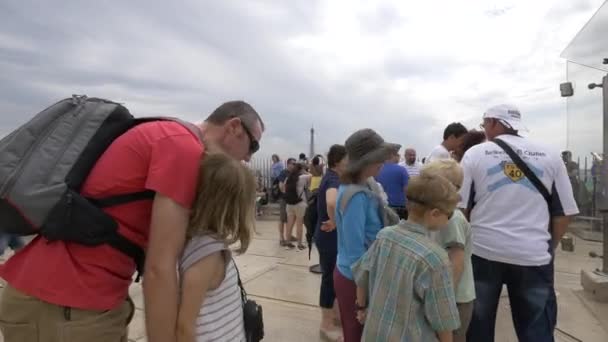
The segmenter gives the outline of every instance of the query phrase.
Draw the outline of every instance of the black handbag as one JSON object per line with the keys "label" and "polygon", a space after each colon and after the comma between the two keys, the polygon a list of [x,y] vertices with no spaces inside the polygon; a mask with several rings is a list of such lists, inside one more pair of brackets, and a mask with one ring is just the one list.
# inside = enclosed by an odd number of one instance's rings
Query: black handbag
{"label": "black handbag", "polygon": [[247,342],[256,342],[261,341],[264,337],[263,311],[261,306],[254,301],[247,298],[247,294],[241,281],[241,280],[238,268],[233,260],[237,274],[238,284],[241,290],[242,304],[243,308],[245,332]]}

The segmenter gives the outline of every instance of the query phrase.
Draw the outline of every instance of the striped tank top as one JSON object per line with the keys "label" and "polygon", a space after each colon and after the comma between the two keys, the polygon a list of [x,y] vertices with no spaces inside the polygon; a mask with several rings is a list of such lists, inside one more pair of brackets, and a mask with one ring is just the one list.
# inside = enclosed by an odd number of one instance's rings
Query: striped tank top
{"label": "striped tank top", "polygon": [[[196,342],[221,341],[245,341],[242,301],[240,289],[238,283],[237,272],[234,262],[231,257],[226,266],[225,277],[218,288],[207,292],[196,321]],[[230,252],[224,243],[209,236],[193,237],[185,246],[179,265],[180,278],[188,268],[210,254],[220,251]]]}

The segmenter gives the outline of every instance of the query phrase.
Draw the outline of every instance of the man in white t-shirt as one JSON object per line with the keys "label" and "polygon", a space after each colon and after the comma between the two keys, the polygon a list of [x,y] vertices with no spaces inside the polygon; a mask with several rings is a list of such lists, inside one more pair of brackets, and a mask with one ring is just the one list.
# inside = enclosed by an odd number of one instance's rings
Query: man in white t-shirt
{"label": "man in white t-shirt", "polygon": [[[503,284],[507,284],[514,324],[519,341],[553,341],[553,333],[556,322],[557,308],[553,280],[553,252],[567,228],[571,216],[578,213],[567,171],[558,152],[519,136],[518,132],[524,130],[519,109],[509,105],[501,105],[488,109],[483,116],[482,124],[489,141],[473,147],[465,153],[462,162],[464,177],[461,193],[461,206],[470,218],[473,232],[473,255],[472,259],[477,297],[472,320],[467,336],[469,341],[493,341],[497,307]],[[552,196],[550,205],[510,157],[492,140],[497,138],[503,141],[515,151],[542,182]]]}
{"label": "man in white t-shirt", "polygon": [[452,152],[456,151],[462,144],[465,136],[468,131],[465,126],[460,123],[452,123],[448,125],[444,131],[443,142],[432,150],[430,154],[426,159],[426,164],[436,160],[447,159],[452,159]]}
{"label": "man in white t-shirt", "polygon": [[420,175],[419,174],[421,165],[416,161],[417,154],[415,149],[411,148],[407,148],[405,151],[404,156],[405,161],[398,164],[402,166],[407,170],[409,176],[411,177]]}

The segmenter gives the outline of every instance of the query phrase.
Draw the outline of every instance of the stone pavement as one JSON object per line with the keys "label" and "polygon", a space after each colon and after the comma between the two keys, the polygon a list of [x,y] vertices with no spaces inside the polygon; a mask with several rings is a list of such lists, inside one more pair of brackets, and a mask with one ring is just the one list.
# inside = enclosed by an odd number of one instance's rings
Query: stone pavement
{"label": "stone pavement", "polygon": [[[318,254],[314,250],[310,262],[307,251],[286,251],[278,245],[276,227],[276,222],[271,220],[259,220],[257,228],[258,232],[247,254],[236,257],[246,289],[252,298],[263,306],[266,335],[265,341],[290,342],[319,341],[318,328],[320,312],[317,306],[320,280],[320,276],[309,272],[308,267],[318,262]],[[601,260],[588,258],[588,254],[592,249],[601,252],[600,243],[592,243],[577,239],[576,249],[574,253],[558,251],[556,263],[556,286],[558,294],[559,312],[559,322],[555,340],[566,342],[584,341],[589,342],[608,342],[608,304],[600,304],[590,301],[584,294],[580,285],[580,269],[594,269],[601,266]],[[511,320],[506,290],[500,304],[499,316],[497,320],[497,342],[513,342],[517,341]],[[138,285],[134,285],[131,290],[138,307],[137,316],[131,327],[130,336],[133,341],[145,341],[142,317],[141,291]]]}
{"label": "stone pavement", "polygon": [[[245,286],[251,297],[263,306],[266,337],[264,341],[285,341],[289,342],[308,341],[319,341],[318,328],[320,313],[317,306],[320,276],[309,272],[308,267],[318,261],[318,254],[313,250],[312,260],[308,261],[308,251],[288,251],[278,246],[275,220],[260,220],[254,240],[247,254],[236,257]],[[577,239],[576,251],[572,253],[558,251],[556,262],[556,287],[558,294],[559,314],[556,341],[569,342],[581,341],[590,342],[608,342],[608,304],[595,303],[586,296],[580,285],[580,269],[594,269],[601,266],[600,259],[589,259],[588,254],[590,250],[601,251],[601,244]],[[146,341],[143,319],[143,299],[140,285],[135,284],[129,289],[137,307],[136,315],[130,327],[129,340],[135,342]],[[497,342],[517,342],[511,321],[508,300],[505,292],[501,300],[497,322]]]}

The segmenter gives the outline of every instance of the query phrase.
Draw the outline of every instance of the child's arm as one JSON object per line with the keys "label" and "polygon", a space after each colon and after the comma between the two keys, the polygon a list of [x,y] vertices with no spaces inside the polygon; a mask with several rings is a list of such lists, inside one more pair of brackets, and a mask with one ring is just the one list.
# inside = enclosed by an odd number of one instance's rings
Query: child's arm
{"label": "child's arm", "polygon": [[453,340],[453,332],[451,331],[440,331],[442,332],[437,332],[437,336],[439,341],[442,342],[452,342]]}
{"label": "child's arm", "polygon": [[439,234],[440,243],[446,248],[452,265],[452,273],[454,285],[458,286],[464,268],[465,260],[465,246],[467,243],[466,233],[469,223],[459,217],[449,221],[448,226],[443,229]]}
{"label": "child's arm", "polygon": [[364,324],[366,316],[367,308],[367,289],[363,287],[357,286],[356,293],[356,305],[359,309],[357,311],[357,318],[361,324]]}
{"label": "child's arm", "polygon": [[367,307],[367,289],[359,286],[357,286],[356,293],[356,302],[359,307]]}
{"label": "child's arm", "polygon": [[337,188],[328,188],[325,195],[326,197],[326,201],[327,213],[330,220],[323,222],[320,229],[325,232],[329,232],[336,229],[336,223],[335,216],[337,197]]}
{"label": "child's arm", "polygon": [[454,246],[455,247],[449,248],[448,252],[449,258],[452,264],[452,269],[453,281],[455,285],[459,284],[462,273],[464,269],[465,253],[463,248]]}
{"label": "child's arm", "polygon": [[378,246],[378,240],[376,240],[365,254],[353,265],[352,269],[355,282],[357,286],[356,291],[356,306],[360,308],[357,312],[357,318],[362,325],[365,322],[369,303],[368,293],[369,289],[370,266],[373,262],[372,260],[376,254]]}
{"label": "child's arm", "polygon": [[196,321],[207,292],[211,288],[213,279],[217,272],[222,272],[222,267],[224,267],[224,260],[221,250],[203,258],[187,269],[183,275],[181,287],[182,291],[178,314],[177,327],[177,342],[195,342],[196,336]]}

